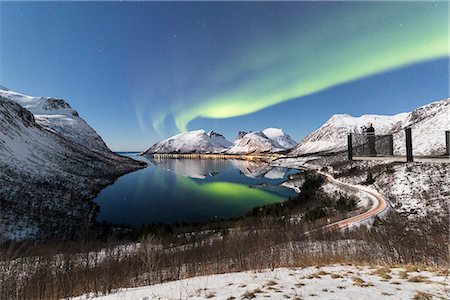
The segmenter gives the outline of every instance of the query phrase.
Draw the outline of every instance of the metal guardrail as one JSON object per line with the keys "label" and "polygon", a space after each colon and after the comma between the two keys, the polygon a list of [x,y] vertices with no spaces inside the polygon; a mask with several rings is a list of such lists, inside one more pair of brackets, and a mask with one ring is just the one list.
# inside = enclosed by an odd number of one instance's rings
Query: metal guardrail
{"label": "metal guardrail", "polygon": [[[349,133],[347,141],[348,149],[348,159],[353,161],[353,157],[372,157],[379,156],[383,157],[388,156],[393,156],[394,149],[393,135],[377,135],[368,133],[366,134],[357,134]],[[414,162],[413,151],[413,144],[411,128],[405,128],[405,137],[406,159],[407,162]],[[446,147],[445,156],[450,156],[450,131],[445,131],[445,141]]]}

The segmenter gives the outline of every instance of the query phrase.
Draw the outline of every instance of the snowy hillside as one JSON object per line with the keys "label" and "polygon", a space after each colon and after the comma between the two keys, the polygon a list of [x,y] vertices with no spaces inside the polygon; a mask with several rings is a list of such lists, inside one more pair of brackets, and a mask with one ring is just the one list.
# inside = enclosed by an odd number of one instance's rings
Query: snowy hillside
{"label": "snowy hillside", "polygon": [[197,130],[183,133],[171,137],[155,144],[142,154],[168,153],[222,153],[226,151],[232,144],[221,135],[212,131],[207,132],[203,130]]}
{"label": "snowy hillside", "polygon": [[[394,268],[344,265],[326,265],[318,267],[292,268],[282,268],[215,275],[194,277],[155,285],[124,289],[108,295],[100,296],[95,295],[96,299],[224,299],[355,299],[447,299],[446,276],[438,272],[425,271],[409,272],[403,267]],[[84,295],[75,299],[85,299],[92,295]],[[382,272],[388,272],[388,276],[384,276]],[[407,280],[409,275],[414,280]]]}
{"label": "snowy hillside", "polygon": [[409,114],[403,121],[398,123],[392,128],[391,132],[394,132],[394,154],[401,154],[405,155],[405,135],[403,129],[407,127],[410,127],[412,131],[413,149],[413,155],[441,155],[445,153],[445,131],[450,129],[450,98],[430,103],[430,104],[420,107]]}
{"label": "snowy hillside", "polygon": [[[88,141],[89,137],[83,136],[86,123],[80,119],[74,119],[82,128],[78,134],[81,138],[75,143],[66,136],[57,132],[52,128],[54,123],[49,127],[43,121],[48,117],[35,116],[27,109],[18,104],[18,100],[13,101],[0,96],[0,240],[34,238],[45,238],[59,236],[69,237],[76,232],[78,228],[91,222],[95,213],[95,205],[87,200],[92,198],[104,187],[121,175],[143,167],[142,164],[130,159],[113,154],[109,149],[99,154],[97,146],[94,152],[79,144],[81,141]],[[36,103],[41,111],[56,108],[68,114],[71,110],[69,106],[59,101],[47,101],[51,98],[43,98],[42,102]],[[54,128],[68,128],[65,126],[59,127],[55,124]],[[76,132],[76,128],[73,124],[72,132]],[[63,119],[58,115],[55,119]]]}
{"label": "snowy hillside", "polygon": [[100,136],[78,115],[77,111],[70,107],[71,106],[62,99],[46,97],[35,97],[22,94],[0,86],[0,96],[13,101],[30,111],[35,117],[36,123],[52,131],[60,134],[71,141],[94,151],[103,152],[110,152]]}
{"label": "snowy hillside", "polygon": [[403,113],[392,116],[376,115],[364,115],[359,117],[355,117],[345,114],[334,115],[318,129],[309,135],[298,144],[291,152],[292,155],[300,155],[321,152],[331,152],[347,150],[347,133],[361,133],[361,127],[373,122],[376,134],[390,134],[394,133],[394,154],[405,154],[404,128],[408,127],[412,127],[414,154],[418,155],[429,154],[444,153],[445,142],[444,131],[450,129],[450,99],[444,99],[424,106],[417,109],[410,113]]}
{"label": "snowy hillside", "polygon": [[247,133],[243,132],[239,132],[234,144],[226,153],[233,154],[254,154],[271,153],[285,151],[292,148],[297,144],[291,138],[280,129],[274,128],[268,128],[260,132],[251,132]]}
{"label": "snowy hillside", "polygon": [[281,129],[277,128],[267,128],[262,131],[263,134],[267,137],[274,143],[276,143],[279,148],[290,149],[296,146],[297,144],[294,140]]}

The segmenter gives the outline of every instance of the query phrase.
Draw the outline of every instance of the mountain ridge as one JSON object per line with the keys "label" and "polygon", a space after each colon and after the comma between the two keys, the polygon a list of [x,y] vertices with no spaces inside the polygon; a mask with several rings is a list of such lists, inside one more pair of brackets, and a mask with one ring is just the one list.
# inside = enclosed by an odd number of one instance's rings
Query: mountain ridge
{"label": "mountain ridge", "polygon": [[295,141],[281,129],[275,128],[267,128],[262,131],[248,132],[244,131],[240,131],[233,143],[229,141],[222,135],[213,131],[206,132],[204,129],[190,131],[178,134],[156,143],[142,153],[143,155],[162,154],[245,154],[268,153],[272,153],[284,151],[290,149],[296,145]]}
{"label": "mountain ridge", "polygon": [[347,149],[347,133],[362,133],[362,126],[372,123],[375,130],[376,134],[392,134],[394,137],[394,154],[399,155],[405,155],[405,139],[403,130],[408,127],[412,129],[413,145],[414,155],[431,155],[443,153],[445,146],[444,131],[450,129],[450,98],[432,102],[417,108],[411,112],[407,113],[400,113],[392,116],[387,115],[365,114],[358,117],[354,117],[348,114],[337,114],[333,115],[322,125],[316,130],[307,135],[289,154],[293,156],[305,155],[318,153],[335,152],[343,151]]}
{"label": "mountain ridge", "polygon": [[[110,184],[118,177],[129,172],[142,168],[145,164],[115,154],[108,149],[102,151],[94,141],[102,138],[93,134],[94,130],[80,118],[74,120],[83,127],[77,134],[77,125],[69,125],[70,130],[64,130],[65,124],[46,122],[46,117],[51,119],[52,111],[58,113],[56,119],[61,118],[61,110],[68,114],[75,111],[63,99],[30,97],[33,101],[24,104],[34,105],[34,112],[39,107],[41,113],[45,111],[49,115],[35,114],[21,104],[15,96],[20,93],[4,93],[0,93],[0,179],[0,221],[0,241],[35,238],[40,239],[61,237],[70,238],[77,234],[84,225],[95,226],[95,204],[90,201],[103,187]],[[22,99],[27,96],[20,94]],[[11,100],[4,96],[11,96]],[[73,141],[76,136],[81,137]],[[83,136],[86,131],[88,136]]]}

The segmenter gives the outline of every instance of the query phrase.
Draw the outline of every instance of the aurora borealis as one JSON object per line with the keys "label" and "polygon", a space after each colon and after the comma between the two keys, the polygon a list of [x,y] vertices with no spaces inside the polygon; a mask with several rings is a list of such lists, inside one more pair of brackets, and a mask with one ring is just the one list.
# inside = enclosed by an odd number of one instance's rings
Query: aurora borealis
{"label": "aurora borealis", "polygon": [[138,2],[126,3],[78,2],[0,3],[0,84],[27,94],[65,98],[99,133],[113,150],[143,150],[159,140],[182,131],[198,129],[216,130],[232,141],[238,130],[260,130],[267,127],[281,127],[297,141],[319,126],[334,113],[347,113],[358,115],[367,113],[390,114],[408,111],[426,103],[449,96],[449,2],[386,1],[317,2]]}
{"label": "aurora borealis", "polygon": [[[236,52],[236,56],[222,61],[216,66],[211,66],[213,76],[202,78],[207,81],[199,89],[189,93],[183,93],[182,101],[174,103],[167,111],[158,112],[153,121],[154,127],[158,128],[162,119],[161,115],[172,114],[178,129],[185,131],[189,122],[198,117],[215,118],[227,118],[251,113],[275,104],[322,90],[343,83],[414,63],[448,56],[448,29],[447,25],[448,11],[446,4],[382,2],[382,3],[351,4],[339,10],[329,11],[322,16],[323,22],[314,22],[306,25],[294,20],[290,27],[280,33],[284,47],[280,49],[278,41],[249,37],[251,43],[247,48],[245,44]],[[214,84],[222,86],[213,92],[208,88]]]}

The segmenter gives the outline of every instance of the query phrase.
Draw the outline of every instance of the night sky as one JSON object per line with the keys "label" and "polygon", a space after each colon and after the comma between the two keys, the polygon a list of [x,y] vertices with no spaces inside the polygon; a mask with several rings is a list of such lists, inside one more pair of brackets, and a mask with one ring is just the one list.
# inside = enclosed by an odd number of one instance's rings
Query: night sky
{"label": "night sky", "polygon": [[267,127],[281,127],[297,141],[326,121],[333,113],[348,113],[356,116],[367,113],[392,114],[412,110],[418,106],[449,96],[449,4],[445,2],[198,2],[150,2],[120,3],[116,2],[26,3],[0,3],[0,84],[26,94],[65,98],[104,139],[113,150],[143,150],[155,142],[181,131],[199,129],[214,130],[233,140],[239,130],[261,130]]}

